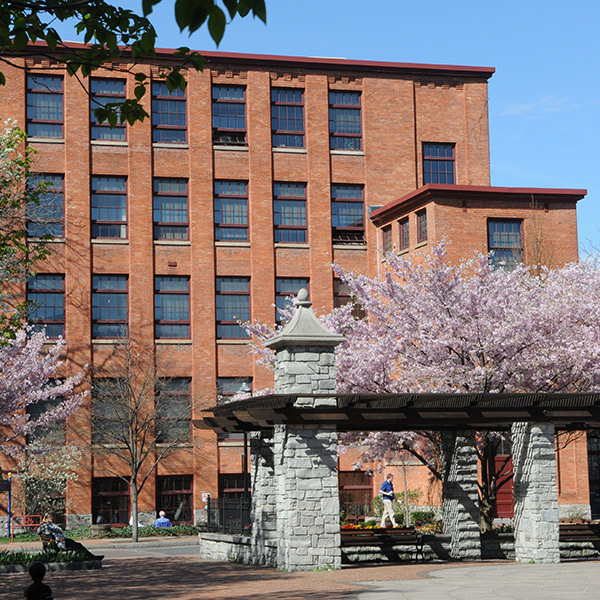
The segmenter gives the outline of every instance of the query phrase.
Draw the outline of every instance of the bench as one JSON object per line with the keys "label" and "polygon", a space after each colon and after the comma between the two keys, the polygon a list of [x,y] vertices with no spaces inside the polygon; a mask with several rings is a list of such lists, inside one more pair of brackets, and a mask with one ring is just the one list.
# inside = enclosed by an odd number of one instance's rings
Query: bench
{"label": "bench", "polygon": [[564,542],[591,542],[600,543],[600,523],[561,523],[559,526],[559,541]]}
{"label": "bench", "polygon": [[406,545],[413,545],[416,549],[416,560],[424,561],[423,542],[421,534],[413,527],[403,527],[405,528],[384,529],[380,528],[366,529],[350,529],[341,531],[341,548],[362,546],[377,547],[386,552],[391,551],[395,546]]}
{"label": "bench", "polygon": [[42,543],[43,549],[44,551],[48,550],[52,550],[59,551],[60,549],[56,544],[55,540],[53,536],[49,534],[40,534],[40,540]]}

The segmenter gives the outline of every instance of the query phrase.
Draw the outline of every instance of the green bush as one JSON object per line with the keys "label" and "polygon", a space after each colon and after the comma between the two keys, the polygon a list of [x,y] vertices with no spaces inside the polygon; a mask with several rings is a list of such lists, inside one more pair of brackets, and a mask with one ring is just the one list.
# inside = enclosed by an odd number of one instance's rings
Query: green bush
{"label": "green bush", "polygon": [[434,523],[435,521],[435,513],[432,511],[415,511],[411,513],[411,521],[413,525],[420,525]]}
{"label": "green bush", "polygon": [[364,524],[366,528],[367,527],[373,527],[377,526],[378,522],[377,520],[373,519],[368,519],[370,520],[366,520]]}
{"label": "green bush", "polygon": [[14,551],[0,551],[0,565],[19,564],[29,564],[33,562],[38,561],[45,563],[70,562],[80,562],[90,560],[85,553],[80,551],[75,552],[71,551],[63,551],[47,550],[40,552]]}
{"label": "green bush", "polygon": [[[139,537],[163,537],[192,536],[198,534],[198,527],[191,525],[177,525],[170,527],[165,527],[143,526],[138,528],[138,533]],[[131,538],[132,534],[132,526],[124,526],[126,527],[112,528],[102,537],[111,538]]]}
{"label": "green bush", "polygon": [[394,515],[395,520],[398,526],[402,527],[405,526],[405,514],[400,512],[395,512]]}

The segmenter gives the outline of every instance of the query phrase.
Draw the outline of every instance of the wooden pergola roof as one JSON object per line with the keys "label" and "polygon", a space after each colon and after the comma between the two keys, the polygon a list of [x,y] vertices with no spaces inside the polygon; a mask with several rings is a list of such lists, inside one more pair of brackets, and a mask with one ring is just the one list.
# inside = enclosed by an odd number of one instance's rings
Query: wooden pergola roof
{"label": "wooden pergola roof", "polygon": [[[503,394],[484,394],[377,394],[297,395],[275,394],[222,404],[205,410],[206,416],[193,422],[196,427],[223,433],[247,432],[270,429],[276,424],[303,425],[336,425],[339,431],[392,431],[444,429],[453,428],[483,430],[508,430],[513,422],[532,421],[554,423],[557,428],[575,430],[600,428],[600,394],[593,393]],[[295,405],[299,398],[328,399],[329,405],[316,408]]]}

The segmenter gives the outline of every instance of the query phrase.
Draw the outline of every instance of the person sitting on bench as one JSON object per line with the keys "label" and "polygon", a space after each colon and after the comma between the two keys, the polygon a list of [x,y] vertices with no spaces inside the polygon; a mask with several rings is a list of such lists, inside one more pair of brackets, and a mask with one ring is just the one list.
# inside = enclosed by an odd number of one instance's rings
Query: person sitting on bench
{"label": "person sitting on bench", "polygon": [[103,559],[105,555],[94,555],[82,544],[71,539],[65,537],[64,533],[61,527],[54,523],[52,514],[46,513],[43,517],[41,525],[37,530],[37,534],[42,538],[44,549],[54,548],[59,550],[70,551],[80,551],[86,554],[87,558],[99,561]]}

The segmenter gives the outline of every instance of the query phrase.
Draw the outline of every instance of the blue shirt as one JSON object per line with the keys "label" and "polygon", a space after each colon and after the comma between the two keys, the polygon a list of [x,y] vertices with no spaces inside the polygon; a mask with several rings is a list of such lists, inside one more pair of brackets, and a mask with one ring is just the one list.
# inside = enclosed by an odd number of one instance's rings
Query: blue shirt
{"label": "blue shirt", "polygon": [[395,499],[395,497],[393,485],[390,481],[386,479],[383,483],[380,489],[380,493],[382,491],[383,499],[387,499],[391,500]]}
{"label": "blue shirt", "polygon": [[171,521],[168,518],[164,517],[159,517],[155,522],[154,526],[157,527],[171,527],[172,525]]}

